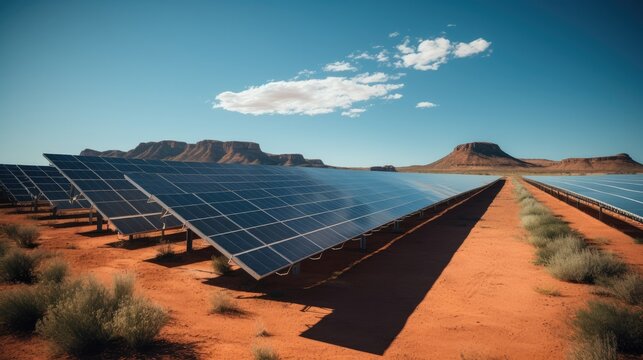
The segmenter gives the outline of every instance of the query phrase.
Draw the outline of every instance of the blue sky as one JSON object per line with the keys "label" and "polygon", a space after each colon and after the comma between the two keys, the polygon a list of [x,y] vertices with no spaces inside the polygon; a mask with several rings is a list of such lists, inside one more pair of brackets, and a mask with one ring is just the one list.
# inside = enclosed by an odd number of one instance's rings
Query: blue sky
{"label": "blue sky", "polygon": [[140,142],[170,139],[193,142],[203,139],[255,141],[270,153],[296,152],[339,166],[401,165],[424,164],[437,160],[461,142],[494,141],[513,156],[552,158],[599,156],[626,152],[643,162],[643,5],[637,1],[591,2],[446,1],[441,3],[393,1],[1,1],[0,12],[0,163],[44,164],[43,152],[76,154],[85,148],[130,150]]}

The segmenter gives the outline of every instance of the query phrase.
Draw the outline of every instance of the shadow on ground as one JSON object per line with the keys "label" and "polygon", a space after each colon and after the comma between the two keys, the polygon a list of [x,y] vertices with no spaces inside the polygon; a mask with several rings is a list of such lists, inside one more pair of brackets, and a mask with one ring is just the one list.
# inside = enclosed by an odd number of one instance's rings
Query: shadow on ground
{"label": "shadow on ground", "polygon": [[[256,297],[303,305],[302,311],[319,313],[320,320],[300,335],[306,338],[382,356],[402,329],[409,317],[424,298],[472,229],[486,211],[504,184],[502,180],[470,199],[394,242],[390,243],[391,237],[389,233],[389,245],[376,253],[370,252],[371,257],[359,263],[333,280],[327,281],[308,289],[295,289],[276,286],[285,283],[277,279],[252,283],[243,276],[229,277],[218,277],[207,280],[207,284],[223,287],[234,287],[248,291],[263,293]],[[349,248],[341,251],[345,257],[355,256],[358,250]],[[302,275],[308,270],[302,266]],[[330,263],[338,263],[331,258]]]}

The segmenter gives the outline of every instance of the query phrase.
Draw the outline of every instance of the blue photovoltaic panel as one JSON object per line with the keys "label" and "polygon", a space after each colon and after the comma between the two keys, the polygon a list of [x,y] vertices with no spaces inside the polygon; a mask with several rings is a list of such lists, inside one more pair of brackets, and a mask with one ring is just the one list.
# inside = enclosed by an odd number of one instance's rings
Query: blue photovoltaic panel
{"label": "blue photovoltaic panel", "polygon": [[53,167],[49,166],[16,165],[20,171],[29,181],[32,186],[33,191],[32,195],[36,197],[47,201],[58,210],[65,210],[86,209],[90,207],[90,203],[83,199],[78,199],[71,201],[70,192],[78,194],[77,190],[73,189],[71,184],[64,177],[60,172]]}
{"label": "blue photovoltaic panel", "polygon": [[125,235],[155,231],[165,228],[172,228],[181,226],[177,219],[172,216],[161,217],[162,209],[158,204],[150,203],[147,196],[138,190],[124,178],[124,171],[152,171],[173,172],[170,168],[162,162],[155,160],[147,160],[67,155],[45,154],[45,156],[50,162],[106,220],[110,221],[117,231]]}
{"label": "blue photovoltaic panel", "polygon": [[13,170],[16,165],[0,165],[0,185],[13,201],[18,202],[33,202],[34,197],[31,193],[19,178],[15,176]]}
{"label": "blue photovoltaic panel", "polygon": [[526,176],[525,178],[567,191],[596,201],[621,210],[632,215],[639,220],[643,222],[643,174],[637,174],[633,175],[598,175],[576,176]]}
{"label": "blue photovoltaic panel", "polygon": [[458,194],[487,185],[499,178],[494,176],[422,174],[410,174],[290,167],[235,165],[216,165],[211,172],[196,174],[160,174],[128,173],[126,178],[183,222],[194,232],[231,258],[255,278],[259,279],[341,243]]}

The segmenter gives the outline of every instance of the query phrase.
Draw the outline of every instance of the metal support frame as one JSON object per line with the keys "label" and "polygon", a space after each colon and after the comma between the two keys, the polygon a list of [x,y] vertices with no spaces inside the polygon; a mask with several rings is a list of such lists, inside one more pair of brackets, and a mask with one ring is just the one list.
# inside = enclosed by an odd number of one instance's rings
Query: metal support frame
{"label": "metal support frame", "polygon": [[393,231],[394,233],[398,233],[402,232],[401,227],[401,221],[399,220],[395,220],[393,226]]}
{"label": "metal support frame", "polygon": [[97,213],[96,216],[96,220],[97,230],[98,232],[102,232],[103,231],[102,227],[103,223],[103,218],[101,214],[99,213]]}
{"label": "metal support frame", "polygon": [[301,271],[301,263],[299,262],[292,265],[292,269],[291,270],[293,275],[298,276],[296,275],[300,275]]}
{"label": "metal support frame", "polygon": [[365,252],[367,249],[367,237],[363,235],[360,238],[360,251]]}
{"label": "metal support frame", "polygon": [[186,234],[186,252],[188,253],[192,252],[193,248],[193,232],[189,229],[187,229]]}

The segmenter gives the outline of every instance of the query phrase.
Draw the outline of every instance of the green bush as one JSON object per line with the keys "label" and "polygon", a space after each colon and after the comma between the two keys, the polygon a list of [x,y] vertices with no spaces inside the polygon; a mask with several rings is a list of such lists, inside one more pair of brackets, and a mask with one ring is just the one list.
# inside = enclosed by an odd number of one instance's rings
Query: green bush
{"label": "green bush", "polygon": [[584,339],[575,345],[571,354],[570,359],[575,360],[618,360],[618,355],[616,349],[616,342],[615,338],[611,333],[610,335],[593,337],[589,339]]}
{"label": "green bush", "polygon": [[643,353],[643,310],[630,310],[627,308],[600,302],[590,302],[589,307],[578,311],[576,317],[573,322],[578,334],[582,339],[589,340],[609,336],[614,336],[616,347],[619,352],[638,355]]}
{"label": "green bush", "polygon": [[607,280],[604,286],[609,294],[632,305],[643,305],[643,280],[640,275],[634,272],[629,272],[621,277],[613,279]]}
{"label": "green bush", "polygon": [[213,255],[211,259],[213,269],[215,273],[220,275],[224,275],[230,272],[231,268],[228,262],[228,259],[223,256],[219,256]]}
{"label": "green bush", "polygon": [[604,278],[608,278],[622,275],[627,271],[627,267],[622,261],[611,254],[607,253],[603,253],[594,249],[584,249],[579,252],[568,253],[560,252],[555,254],[550,260],[548,264],[548,270],[552,275],[561,280],[579,283],[594,283],[598,280]]}
{"label": "green bush", "polygon": [[0,293],[0,327],[11,332],[33,332],[37,323],[44,315],[48,305],[46,297],[43,297],[38,287],[27,287],[25,286]]}
{"label": "green bush", "polygon": [[163,309],[151,303],[147,299],[137,298],[120,303],[122,304],[115,313],[111,325],[111,329],[114,336],[122,338],[130,347],[138,349],[143,348],[151,344],[162,328],[168,322],[168,315]]}
{"label": "green bush", "polygon": [[40,281],[46,283],[50,282],[55,283],[62,283],[67,276],[69,272],[69,268],[68,263],[61,259],[54,259],[46,263],[39,275]]}
{"label": "green bush", "polygon": [[33,283],[36,279],[36,268],[40,259],[40,257],[32,253],[27,253],[21,250],[16,249],[11,251],[0,259],[0,277],[3,281],[17,283]]}

